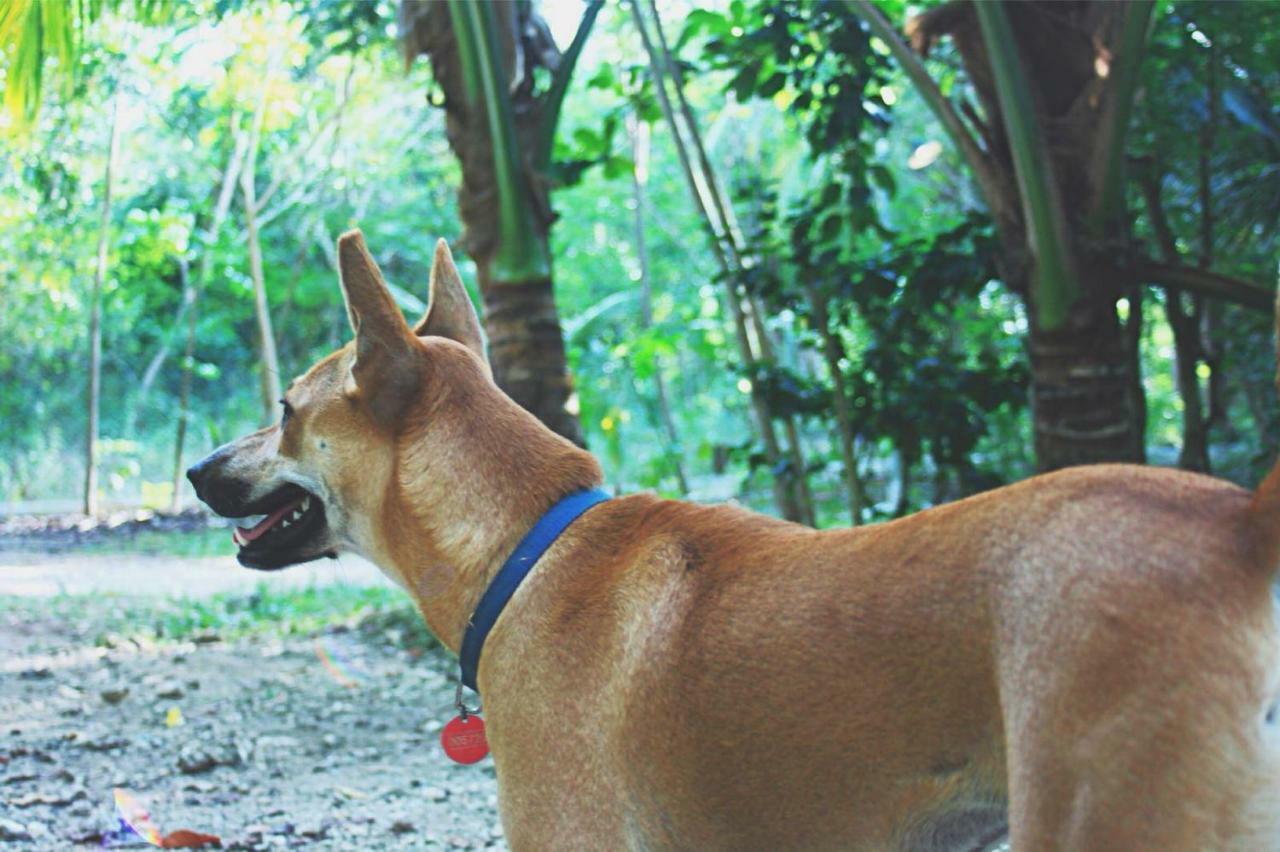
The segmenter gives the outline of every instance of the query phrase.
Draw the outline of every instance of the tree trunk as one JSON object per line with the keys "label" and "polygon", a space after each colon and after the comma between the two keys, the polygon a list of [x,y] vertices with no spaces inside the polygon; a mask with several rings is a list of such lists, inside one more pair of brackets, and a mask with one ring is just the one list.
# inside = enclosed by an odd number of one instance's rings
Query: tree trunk
{"label": "tree trunk", "polygon": [[494,279],[490,263],[477,259],[478,278],[485,305],[485,324],[489,342],[489,353],[495,381],[512,399],[554,431],[582,445],[582,438],[578,418],[567,409],[566,405],[572,393],[562,333],[550,279],[512,282]]}
{"label": "tree trunk", "polygon": [[101,295],[107,271],[113,173],[119,146],[119,124],[118,120],[120,88],[117,80],[117,90],[113,96],[107,160],[104,172],[103,192],[101,200],[96,263],[90,298],[89,353],[87,400],[87,422],[85,444],[85,458],[86,464],[82,507],[85,515],[95,515],[97,511],[97,470],[96,445],[98,440],[101,375]]}
{"label": "tree trunk", "polygon": [[258,331],[261,401],[263,408],[263,426],[275,420],[278,401],[282,395],[277,351],[270,316],[270,310],[266,292],[262,256],[257,221],[259,211],[255,188],[255,163],[263,118],[265,114],[265,98],[260,98],[244,166],[240,178],[247,236],[247,244],[254,295],[255,313]]}
{"label": "tree trunk", "polygon": [[[633,156],[632,181],[634,207],[633,216],[634,244],[640,268],[641,321],[643,330],[652,329],[652,286],[645,228],[646,185],[649,163],[648,127],[634,115],[629,118]],[[667,456],[676,476],[681,496],[687,495],[690,490],[684,468],[681,446],[670,407],[661,365],[655,354],[653,377],[660,424],[667,437]]]}
{"label": "tree trunk", "polygon": [[1174,365],[1176,381],[1183,404],[1183,440],[1179,458],[1179,468],[1206,473],[1210,472],[1207,438],[1207,425],[1203,411],[1200,382],[1197,372],[1200,351],[1199,340],[1199,316],[1196,310],[1188,311],[1183,302],[1183,294],[1171,290],[1166,293],[1166,313],[1175,338],[1175,352]]}
{"label": "tree trunk", "polygon": [[1124,326],[1124,333],[1129,369],[1130,400],[1135,419],[1134,425],[1135,437],[1139,438],[1137,462],[1146,463],[1146,451],[1145,440],[1147,425],[1147,411],[1141,364],[1141,345],[1144,333],[1146,289],[1142,284],[1131,287],[1129,298],[1130,305],[1128,318]]}
{"label": "tree trunk", "polygon": [[[476,262],[495,381],[505,392],[549,427],[580,446],[584,444],[580,422],[568,409],[572,388],[552,285],[548,234],[555,217],[548,196],[549,183],[540,171],[549,160],[562,97],[578,54],[599,8],[599,3],[588,5],[574,43],[561,55],[544,24],[526,3],[473,4],[460,0],[432,3],[404,1],[400,7],[400,31],[407,61],[424,52],[430,59],[434,80],[444,94],[447,139],[460,164],[459,212],[465,227],[463,246]],[[535,92],[536,76],[549,71],[553,81],[545,95]]]}
{"label": "tree trunk", "polygon": [[[808,473],[798,429],[797,419],[794,414],[786,414],[781,417],[789,445],[787,453],[788,472],[784,481],[796,504],[799,514],[796,520],[811,526],[816,526],[816,514],[808,482]],[[756,346],[762,363],[770,365],[777,364],[771,340],[763,320],[764,314],[760,300],[748,297],[746,302],[756,339]]]}
{"label": "tree trunk", "polygon": [[[1204,416],[1197,366],[1201,356],[1200,335],[1200,302],[1194,298],[1190,312],[1185,306],[1183,293],[1167,287],[1165,309],[1175,342],[1174,376],[1183,404],[1183,441],[1179,457],[1179,468],[1208,473],[1210,469],[1207,441],[1208,425]],[[1148,212],[1148,217],[1161,253],[1168,264],[1179,263],[1179,251],[1162,203],[1161,179],[1152,162],[1146,161],[1139,182]]]}
{"label": "tree trunk", "polygon": [[[1038,466],[1044,471],[1081,463],[1140,460],[1142,439],[1132,355],[1115,314],[1116,301],[1132,289],[1129,217],[1124,205],[1124,144],[1154,3],[1136,0],[1126,3],[948,3],[931,8],[908,23],[909,47],[872,2],[857,0],[855,10],[888,45],[967,160],[993,216],[1002,249],[1005,284],[1025,297],[1029,309],[1033,415]],[[919,60],[942,36],[950,36],[984,115],[985,132],[980,144]]]}
{"label": "tree trunk", "polygon": [[[184,487],[183,458],[190,407],[196,339],[197,315],[196,307],[198,296],[198,291],[194,297],[187,315],[186,340],[180,380],[179,401],[175,441],[170,511],[176,513],[181,509],[181,495]],[[213,246],[209,244],[205,248],[206,255],[213,251]]]}
{"label": "tree trunk", "polygon": [[185,317],[194,299],[194,286],[190,278],[188,265],[186,257],[180,254],[177,258],[181,291],[179,308],[174,318],[174,324],[170,331],[162,335],[160,343],[139,380],[137,390],[130,403],[122,432],[127,438],[135,437],[138,419],[145,407],[151,391],[170,352],[177,337],[185,325]]}
{"label": "tree trunk", "polygon": [[1066,321],[1051,332],[1033,321],[1030,325],[1029,344],[1032,374],[1032,407],[1038,468],[1047,471],[1075,465],[1119,461],[1137,461],[1142,436],[1137,434],[1132,408],[1129,361],[1125,339],[1113,308],[1082,299],[1073,304]]}
{"label": "tree trunk", "polygon": [[224,222],[228,214],[250,141],[249,135],[240,130],[240,113],[233,113],[231,124],[231,134],[233,145],[222,179],[220,190],[204,236],[199,270],[192,293],[192,300],[187,313],[186,339],[180,380],[179,403],[176,427],[170,510],[176,513],[180,508],[185,479],[184,451],[189,416],[195,355],[199,298],[212,276],[214,250]]}
{"label": "tree trunk", "polygon": [[[713,218],[706,195],[714,176],[708,173],[700,183],[695,173],[689,150],[666,88],[667,57],[659,52],[649,35],[639,0],[630,0],[633,17],[647,56],[659,105],[670,131],[687,184],[721,272],[725,301],[732,319],[739,356],[743,365],[749,367],[757,363],[769,363],[764,354],[752,346],[748,327],[745,301],[738,291],[736,272],[738,253],[724,218]],[[805,515],[803,503],[799,498],[792,462],[785,462],[769,402],[757,384],[752,382],[751,407],[754,423],[764,449],[765,456],[774,478],[773,496],[779,513],[788,520],[803,522]],[[700,137],[694,124],[688,123],[685,130],[698,142]],[[725,233],[718,228],[717,220],[726,226]]]}

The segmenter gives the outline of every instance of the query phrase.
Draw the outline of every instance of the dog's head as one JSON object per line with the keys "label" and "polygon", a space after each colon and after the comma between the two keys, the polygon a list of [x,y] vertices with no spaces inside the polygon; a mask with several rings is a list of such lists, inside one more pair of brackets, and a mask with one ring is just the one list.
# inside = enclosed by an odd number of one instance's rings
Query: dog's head
{"label": "dog's head", "polygon": [[465,381],[491,383],[478,320],[444,240],[438,243],[431,273],[429,311],[412,330],[393,300],[359,232],[349,232],[338,240],[340,280],[355,340],[320,361],[290,385],[282,400],[281,421],[219,448],[187,472],[199,498],[220,515],[244,520],[234,534],[241,564],[270,571],[347,550],[374,557],[378,551],[376,525],[388,494],[395,493],[395,466],[405,424],[421,420],[434,401],[427,399],[428,373],[439,374],[444,363]]}

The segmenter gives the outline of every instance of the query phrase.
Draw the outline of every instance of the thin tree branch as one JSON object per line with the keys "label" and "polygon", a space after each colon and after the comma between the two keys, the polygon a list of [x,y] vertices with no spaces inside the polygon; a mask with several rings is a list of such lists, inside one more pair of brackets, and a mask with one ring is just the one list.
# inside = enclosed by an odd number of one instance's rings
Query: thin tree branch
{"label": "thin tree branch", "polygon": [[550,164],[561,108],[578,60],[600,10],[605,0],[592,0],[587,5],[571,43],[561,58],[559,66],[555,70],[551,85],[544,96],[541,123],[533,159],[534,167],[540,171],[545,170]]}
{"label": "thin tree branch", "polygon": [[1208,296],[1258,310],[1271,312],[1275,304],[1275,293],[1262,285],[1243,279],[1180,264],[1162,263],[1142,258],[1131,267],[1135,276],[1141,280],[1171,288]]}
{"label": "thin tree branch", "polygon": [[732,216],[732,212],[726,204],[708,157],[697,122],[685,93],[683,74],[669,47],[655,0],[649,0],[649,7],[653,18],[660,58],[672,81],[677,103],[683,117],[696,153],[704,183],[720,222],[720,229],[735,266],[742,268],[741,251]]}

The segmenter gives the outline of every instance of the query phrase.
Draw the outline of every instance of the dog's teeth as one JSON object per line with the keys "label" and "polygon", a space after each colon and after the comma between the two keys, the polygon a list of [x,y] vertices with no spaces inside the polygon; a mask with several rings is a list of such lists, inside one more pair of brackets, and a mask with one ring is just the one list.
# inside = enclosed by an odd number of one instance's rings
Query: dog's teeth
{"label": "dog's teeth", "polygon": [[241,547],[245,546],[247,542],[243,539],[241,532],[237,528],[233,533],[233,539],[237,546]]}
{"label": "dog's teeth", "polygon": [[292,516],[292,520],[298,520],[302,515],[304,509],[295,510]]}
{"label": "dog's teeth", "polygon": [[308,510],[310,505],[310,498],[308,497],[304,499],[301,505],[302,512]]}
{"label": "dog's teeth", "polygon": [[281,528],[289,526],[292,520],[285,518],[287,519],[282,519],[279,525]]}

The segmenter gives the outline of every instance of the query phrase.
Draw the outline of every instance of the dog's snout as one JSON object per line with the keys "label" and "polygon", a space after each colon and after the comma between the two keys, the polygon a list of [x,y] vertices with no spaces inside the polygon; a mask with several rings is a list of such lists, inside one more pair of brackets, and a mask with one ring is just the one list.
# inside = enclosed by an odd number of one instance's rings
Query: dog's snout
{"label": "dog's snout", "polygon": [[185,474],[191,483],[198,498],[220,515],[238,515],[239,504],[243,502],[246,489],[237,479],[226,475],[225,462],[229,455],[227,448],[223,446],[190,467]]}

